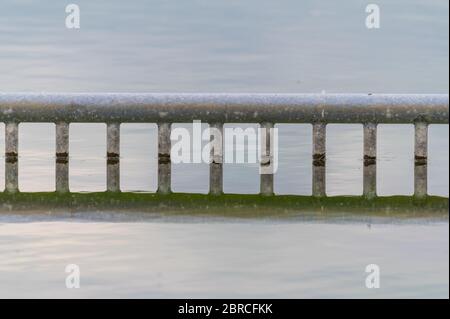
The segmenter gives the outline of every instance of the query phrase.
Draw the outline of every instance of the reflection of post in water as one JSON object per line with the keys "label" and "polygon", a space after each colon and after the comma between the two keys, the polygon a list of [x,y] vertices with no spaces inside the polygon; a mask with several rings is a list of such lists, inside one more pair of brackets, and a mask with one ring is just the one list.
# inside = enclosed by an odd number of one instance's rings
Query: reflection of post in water
{"label": "reflection of post in water", "polygon": [[376,174],[377,170],[376,164],[377,160],[377,124],[373,123],[367,123],[363,125],[364,147],[364,154],[363,177],[363,193],[366,198],[372,198],[376,197],[377,193],[377,182],[376,184],[377,176]]}
{"label": "reflection of post in water", "polygon": [[5,126],[5,190],[8,192],[13,193],[18,191],[18,123],[8,122]]}
{"label": "reflection of post in water", "polygon": [[326,124],[322,123],[314,123],[313,126],[313,173],[312,190],[313,196],[318,197],[326,196]]}
{"label": "reflection of post in water", "polygon": [[120,192],[120,123],[108,123],[107,126],[107,190],[111,192]]}
{"label": "reflection of post in water", "polygon": [[167,194],[171,193],[171,142],[170,138],[171,132],[171,123],[158,123],[158,193],[163,194]]}
{"label": "reflection of post in water", "polygon": [[415,125],[415,159],[414,182],[414,195],[417,197],[427,197],[427,170],[428,148],[428,124],[423,122],[416,122]]}

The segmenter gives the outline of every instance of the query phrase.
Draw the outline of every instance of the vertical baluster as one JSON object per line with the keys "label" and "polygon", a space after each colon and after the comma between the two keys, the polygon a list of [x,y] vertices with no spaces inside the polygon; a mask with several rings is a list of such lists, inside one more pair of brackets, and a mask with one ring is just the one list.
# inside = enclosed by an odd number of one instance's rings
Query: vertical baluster
{"label": "vertical baluster", "polygon": [[171,133],[171,123],[159,123],[158,126],[158,193],[163,194],[167,194],[171,193],[171,141],[170,137]]}
{"label": "vertical baluster", "polygon": [[120,192],[120,123],[107,123],[107,191],[114,192]]}
{"label": "vertical baluster", "polygon": [[62,193],[69,191],[69,123],[61,122],[56,124],[55,128],[56,130],[56,160],[55,183],[56,191]]}
{"label": "vertical baluster", "polygon": [[370,198],[376,197],[377,192],[377,186],[376,182],[377,178],[376,171],[377,145],[377,124],[373,123],[366,123],[363,128],[364,142],[364,157],[363,180],[363,193],[365,197]]}
{"label": "vertical baluster", "polygon": [[415,123],[415,156],[414,189],[414,193],[416,197],[427,197],[427,170],[428,148],[428,124],[423,122]]}
{"label": "vertical baluster", "polygon": [[223,138],[223,123],[214,123],[210,125],[210,140],[211,144],[210,165],[210,194],[215,195],[219,195],[223,193]]}
{"label": "vertical baluster", "polygon": [[326,196],[326,124],[322,123],[314,123],[313,126],[313,178],[312,189],[313,196],[319,197]]}
{"label": "vertical baluster", "polygon": [[414,179],[415,177],[414,185],[414,189],[415,189],[414,193],[415,197],[420,198],[426,197],[427,195],[427,164],[422,162],[420,163],[416,162],[415,164]]}
{"label": "vertical baluster", "polygon": [[273,135],[274,123],[265,122],[261,124],[261,132],[260,136],[261,140],[260,146],[261,150],[260,177],[260,194],[269,196],[274,194],[274,156],[273,152],[274,144],[274,137]]}
{"label": "vertical baluster", "polygon": [[18,128],[19,130],[18,123],[8,122],[5,126],[5,188],[6,192],[14,193],[18,191]]}

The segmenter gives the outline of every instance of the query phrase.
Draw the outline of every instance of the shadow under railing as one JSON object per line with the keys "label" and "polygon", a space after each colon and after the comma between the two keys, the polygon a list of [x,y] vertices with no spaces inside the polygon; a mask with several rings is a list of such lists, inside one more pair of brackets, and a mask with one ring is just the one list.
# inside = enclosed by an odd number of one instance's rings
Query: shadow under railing
{"label": "shadow under railing", "polygon": [[398,219],[433,219],[448,220],[449,198],[430,196],[423,198],[404,196],[378,197],[370,199],[358,196],[315,197],[309,196],[285,195],[270,196],[226,194],[219,196],[196,194],[174,193],[167,195],[162,195],[151,193],[121,193],[103,192],[101,193],[68,193],[64,194],[54,193],[0,193],[0,215],[44,215],[56,217],[61,216],[75,216],[81,218],[89,216],[89,213],[119,213],[130,217],[134,215],[145,216],[172,216],[203,217],[244,218],[274,218],[278,219],[291,218],[323,219],[341,217],[359,217],[363,216],[393,218]]}

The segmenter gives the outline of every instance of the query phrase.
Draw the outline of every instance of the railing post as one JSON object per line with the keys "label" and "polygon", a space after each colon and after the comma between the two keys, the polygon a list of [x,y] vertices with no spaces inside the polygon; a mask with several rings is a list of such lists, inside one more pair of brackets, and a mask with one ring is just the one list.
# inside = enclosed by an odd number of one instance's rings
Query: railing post
{"label": "railing post", "polygon": [[313,176],[312,189],[313,196],[318,197],[326,196],[326,123],[314,123],[313,126]]}
{"label": "railing post", "polygon": [[273,148],[274,138],[273,134],[274,124],[269,122],[265,122],[260,124],[260,139],[261,137],[260,146],[261,150],[260,175],[260,191],[261,195],[270,196],[274,194],[274,159]]}
{"label": "railing post", "polygon": [[69,191],[69,123],[60,122],[55,124],[56,136],[56,159],[55,182],[55,187],[57,192],[64,193]]}
{"label": "railing post", "polygon": [[18,192],[18,136],[19,124],[14,122],[8,122],[5,126],[5,191],[12,193]]}
{"label": "railing post", "polygon": [[424,122],[415,122],[415,142],[414,153],[415,161],[414,184],[414,192],[415,196],[420,198],[427,196],[427,171],[428,149],[428,124]]}
{"label": "railing post", "polygon": [[158,193],[163,194],[171,194],[171,141],[170,137],[171,133],[171,123],[158,123]]}
{"label": "railing post", "polygon": [[210,126],[210,143],[211,147],[210,160],[210,194],[215,195],[219,195],[223,193],[223,139],[224,141],[223,132],[223,123],[211,123]]}
{"label": "railing post", "polygon": [[120,192],[120,123],[107,123],[107,191],[114,192]]}
{"label": "railing post", "polygon": [[372,198],[376,197],[377,193],[377,177],[376,173],[377,151],[377,124],[373,123],[367,123],[363,125],[364,145],[364,157],[363,180],[363,193],[366,198]]}

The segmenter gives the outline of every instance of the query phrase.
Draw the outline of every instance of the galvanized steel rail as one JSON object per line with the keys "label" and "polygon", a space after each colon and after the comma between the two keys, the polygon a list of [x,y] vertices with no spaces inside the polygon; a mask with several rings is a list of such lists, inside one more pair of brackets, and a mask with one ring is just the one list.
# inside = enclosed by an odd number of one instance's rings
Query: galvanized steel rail
{"label": "galvanized steel rail", "polygon": [[[420,197],[427,196],[428,124],[449,124],[449,99],[447,94],[423,95],[355,94],[28,94],[0,93],[0,121],[5,123],[6,155],[5,192],[18,192],[18,133],[19,123],[30,122],[47,122],[56,124],[56,192],[69,192],[69,123],[107,123],[107,191],[120,191],[120,123],[158,123],[158,192],[164,194],[171,193],[171,161],[170,156],[171,144],[170,135],[172,123],[184,123],[200,120],[221,131],[225,123],[259,123],[262,127],[270,128],[279,123],[309,123],[313,125],[313,196],[326,196],[325,166],[326,162],[326,125],[334,123],[362,124],[364,133],[364,174],[363,191],[366,198],[376,197],[377,124],[415,124],[415,196]],[[223,194],[223,144],[215,145],[217,153],[211,155],[210,174],[210,193]],[[261,179],[261,195],[273,195],[273,174],[262,174]],[[265,154],[269,160],[273,154]]]}

